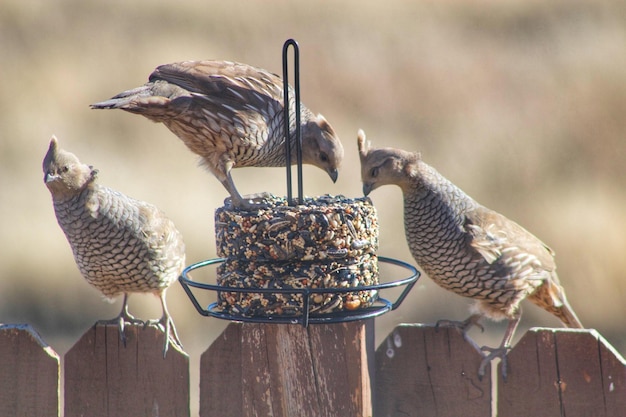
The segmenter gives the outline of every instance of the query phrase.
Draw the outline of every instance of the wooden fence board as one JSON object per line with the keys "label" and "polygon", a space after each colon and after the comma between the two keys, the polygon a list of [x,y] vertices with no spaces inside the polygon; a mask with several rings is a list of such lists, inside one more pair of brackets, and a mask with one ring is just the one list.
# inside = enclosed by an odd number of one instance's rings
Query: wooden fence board
{"label": "wooden fence board", "polygon": [[[482,356],[454,329],[415,324],[397,326],[373,355],[373,321],[309,326],[231,323],[202,356],[200,378],[200,417],[292,416],[309,417],[341,415],[386,417],[397,416],[491,416],[492,391],[497,392],[498,417],[529,416],[537,417],[560,416],[603,417],[626,416],[626,362],[595,330],[547,329],[530,329],[508,355],[508,379],[504,382],[498,368],[497,387],[493,391],[489,368],[483,382],[476,377]],[[65,356],[65,417],[84,416],[189,416],[189,363],[187,355],[172,346],[165,360],[162,356],[163,333],[156,329],[130,326],[126,329],[127,347],[122,346],[116,326],[96,323]],[[59,416],[59,357],[28,325],[0,325],[0,416]]]}
{"label": "wooden fence board", "polygon": [[309,330],[316,389],[318,393],[321,416],[335,415],[346,416],[372,416],[371,377],[375,370],[368,358],[374,351],[374,324],[373,319],[361,322],[310,326]]}
{"label": "wooden fence board", "polygon": [[503,381],[500,367],[498,367],[498,417],[527,416],[539,417],[548,416],[561,416],[561,409],[558,388],[555,384],[558,380],[558,373],[556,355],[554,347],[554,334],[550,332],[538,332],[533,329],[525,334],[522,338],[507,355],[507,363],[508,369],[506,382]]}
{"label": "wooden fence board", "polygon": [[601,413],[606,416],[602,383],[602,373],[597,336],[592,331],[586,332],[582,335],[576,330],[571,331],[562,331],[554,333],[556,344],[558,373],[559,377],[558,383],[563,406],[564,415],[596,416]]}
{"label": "wooden fence board", "polygon": [[618,414],[626,415],[626,362],[622,356],[598,333],[596,333],[598,338],[600,359],[600,365],[602,372],[603,395],[606,406],[607,415],[620,415]]}
{"label": "wooden fence board", "polygon": [[549,329],[534,328],[527,332],[520,341],[508,355],[509,372],[506,383],[499,374],[498,391],[498,416],[503,417],[532,415],[538,417],[559,415],[589,417],[613,416],[626,415],[626,367],[623,359],[611,349],[595,330]]}
{"label": "wooden fence board", "polygon": [[452,416],[491,416],[491,377],[490,366],[487,367],[485,377],[479,381],[477,372],[482,360],[480,353],[467,343],[456,329],[442,327],[436,330],[434,326],[414,324],[397,326],[376,351],[375,417],[408,416],[435,416],[439,417]]}
{"label": "wooden fence board", "polygon": [[125,347],[119,337],[118,327],[98,322],[84,334],[65,356],[65,417],[96,416],[189,416],[189,357],[171,344],[167,356],[163,358],[164,333],[153,327],[127,326],[125,330],[127,342]]}
{"label": "wooden fence board", "polygon": [[[366,329],[374,324],[367,322],[322,325],[316,324],[305,328],[299,325],[253,324],[231,324],[203,355],[201,373],[201,417],[233,415],[242,416],[291,416],[312,417],[333,415],[362,416],[371,415],[371,402],[367,348],[369,340]],[[240,393],[225,393],[225,386]],[[230,407],[223,402],[233,402],[240,401]]]}
{"label": "wooden fence board", "polygon": [[241,325],[237,323],[231,323],[201,356],[200,367],[200,417],[243,416],[241,338]]}
{"label": "wooden fence board", "polygon": [[59,393],[59,378],[60,374],[59,357],[40,337],[30,325],[0,325],[0,416],[58,417],[60,412]]}
{"label": "wooden fence board", "polygon": [[269,370],[268,374],[270,383],[272,408],[277,415],[311,417],[323,415],[320,411],[320,401],[317,381],[313,378],[314,374],[312,355],[314,350],[308,336],[307,328],[297,325],[263,325],[266,339],[267,362],[265,371]]}
{"label": "wooden fence board", "polygon": [[279,416],[272,408],[272,403],[271,399],[273,394],[271,385],[266,336],[264,329],[267,325],[255,324],[242,324],[242,343],[241,352],[243,411],[242,417],[263,416]]}

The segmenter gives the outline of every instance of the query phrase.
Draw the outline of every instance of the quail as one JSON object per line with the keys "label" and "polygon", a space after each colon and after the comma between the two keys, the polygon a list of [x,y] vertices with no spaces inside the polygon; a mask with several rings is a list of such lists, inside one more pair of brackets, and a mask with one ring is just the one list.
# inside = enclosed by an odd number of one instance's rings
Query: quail
{"label": "quail", "polygon": [[[110,301],[120,295],[124,295],[121,313],[110,322],[119,325],[121,339],[125,343],[124,327],[126,323],[150,325],[156,325],[165,331],[164,357],[167,352],[171,337],[178,346],[182,347],[166,304],[166,290],[177,278],[183,269],[185,261],[185,247],[182,236],[173,223],[156,206],[129,197],[97,183],[97,170],[80,162],[75,155],[60,148],[57,139],[53,136],[43,163],[44,181],[51,194],[57,220],[71,247],[75,261],[83,277]],[[133,317],[128,311],[128,298],[130,293],[152,293],[160,298],[162,309],[162,319],[144,322]]]}
{"label": "quail", "polygon": [[[280,77],[265,70],[244,64],[225,61],[188,61],[159,66],[153,71],[145,85],[119,94],[108,100],[90,106],[95,109],[119,109],[142,115],[155,122],[161,122],[183,141],[190,150],[201,157],[202,164],[224,185],[236,207],[250,208],[255,204],[239,194],[231,177],[231,169],[239,167],[277,167],[286,165],[284,122],[283,82]],[[321,114],[315,115],[301,104],[302,163],[316,166],[326,171],[335,183],[343,156],[343,148],[332,127]],[[295,126],[295,100],[290,100],[290,117],[289,138],[293,155],[291,161],[296,162]],[[290,98],[294,97],[293,90],[290,86]]]}
{"label": "quail", "polygon": [[[410,252],[424,272],[440,286],[455,293],[475,300],[471,316],[463,322],[441,321],[459,326],[465,338],[483,353],[484,358],[479,369],[479,377],[484,376],[486,364],[498,356],[502,361],[502,374],[506,378],[506,354],[510,348],[513,335],[521,317],[521,301],[526,299],[554,315],[567,327],[578,329],[583,327],[567,300],[557,275],[553,251],[535,236],[514,222],[500,214],[481,205],[423,161],[420,154],[392,148],[371,149],[362,130],[357,134],[364,194],[368,195],[373,190],[385,184],[396,184],[403,191],[405,233]],[[465,333],[483,317],[495,320],[507,319],[508,324],[500,346],[496,348],[478,347]]]}

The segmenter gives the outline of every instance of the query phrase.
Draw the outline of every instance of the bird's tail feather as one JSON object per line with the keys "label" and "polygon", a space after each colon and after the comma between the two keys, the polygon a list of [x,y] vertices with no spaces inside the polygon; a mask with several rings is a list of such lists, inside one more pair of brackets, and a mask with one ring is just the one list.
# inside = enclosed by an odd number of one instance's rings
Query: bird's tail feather
{"label": "bird's tail feather", "polygon": [[91,109],[118,109],[116,108],[124,109],[128,107],[133,102],[140,98],[149,96],[151,94],[150,87],[144,85],[140,87],[130,90],[125,91],[115,96],[110,99],[90,105]]}
{"label": "bird's tail feather", "polygon": [[563,289],[558,282],[558,277],[555,275],[552,279],[548,280],[533,293],[528,299],[530,301],[556,316],[567,328],[584,328],[581,322],[568,302]]}
{"label": "bird's tail feather", "polygon": [[566,327],[571,328],[584,328],[584,327],[572,308],[568,303],[567,300],[563,300],[562,306],[558,307],[553,307],[553,314],[561,320]]}

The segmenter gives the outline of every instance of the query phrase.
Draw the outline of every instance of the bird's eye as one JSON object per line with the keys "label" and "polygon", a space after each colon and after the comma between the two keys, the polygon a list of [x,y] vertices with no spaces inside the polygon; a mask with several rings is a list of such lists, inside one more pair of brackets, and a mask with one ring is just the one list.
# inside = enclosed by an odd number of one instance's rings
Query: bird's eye
{"label": "bird's eye", "polygon": [[373,178],[375,178],[377,177],[379,173],[379,168],[377,167],[373,167],[370,172],[370,176]]}
{"label": "bird's eye", "polygon": [[325,163],[326,161],[327,163],[329,159],[328,158],[327,154],[322,152],[321,154],[320,152],[320,160]]}

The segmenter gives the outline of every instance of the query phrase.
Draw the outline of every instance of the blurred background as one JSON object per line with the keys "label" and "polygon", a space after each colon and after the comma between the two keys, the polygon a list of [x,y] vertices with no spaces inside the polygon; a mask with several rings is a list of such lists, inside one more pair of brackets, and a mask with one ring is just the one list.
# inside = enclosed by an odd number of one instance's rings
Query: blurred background
{"label": "blurred background", "polygon": [[[481,203],[522,224],[556,251],[560,276],[570,302],[585,325],[598,330],[621,354],[626,353],[626,212],[626,3],[617,0],[495,1],[318,1],[202,1],[156,2],[152,0],[89,2],[78,0],[2,0],[0,10],[0,323],[31,323],[61,356],[97,319],[112,318],[119,312],[121,300],[109,305],[80,276],[63,233],[57,224],[40,165],[53,133],[63,147],[99,169],[101,183],[157,205],[173,219],[186,238],[188,264],[215,257],[213,213],[227,195],[217,180],[198,166],[197,158],[165,127],[122,111],[91,111],[88,105],[144,83],[156,65],[185,60],[213,59],[239,61],[281,73],[281,51],[284,40],[294,37],[300,44],[302,99],[311,110],[323,113],[344,142],[346,157],[338,182],[333,184],[322,170],[305,167],[305,194],[362,195],[355,133],[362,127],[374,146],[390,146],[421,151],[424,159]],[[423,277],[400,309],[376,320],[377,344],[400,322],[432,323],[441,318],[465,319],[469,301],[444,291]],[[197,410],[198,358],[228,323],[198,316],[177,282],[169,290],[168,303],[191,362],[192,410]],[[402,195],[397,187],[383,187],[370,195],[379,211],[381,254],[414,263],[403,236]],[[264,191],[285,195],[284,169],[235,169],[234,180],[243,194]],[[557,319],[525,302],[523,320],[515,341],[531,326],[559,327]],[[130,311],[142,318],[160,317],[157,298],[137,295],[130,298]],[[481,344],[498,344],[505,324],[488,324],[486,332],[473,334]],[[383,279],[402,278],[391,268]]]}

